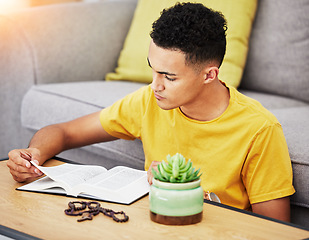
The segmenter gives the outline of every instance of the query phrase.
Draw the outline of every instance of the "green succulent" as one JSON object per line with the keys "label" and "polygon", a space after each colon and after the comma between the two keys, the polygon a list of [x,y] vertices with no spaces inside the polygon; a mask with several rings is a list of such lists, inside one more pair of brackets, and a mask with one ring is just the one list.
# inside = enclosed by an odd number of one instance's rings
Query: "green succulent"
{"label": "green succulent", "polygon": [[195,170],[195,169],[192,164],[191,160],[186,161],[185,157],[178,153],[177,153],[173,156],[167,155],[166,160],[167,158],[167,162],[166,163],[163,159],[161,163],[157,165],[158,171],[154,170],[154,168],[152,168],[152,173],[155,179],[165,182],[178,183],[184,183],[193,181],[199,179],[202,174],[199,174],[200,170],[201,169]]}

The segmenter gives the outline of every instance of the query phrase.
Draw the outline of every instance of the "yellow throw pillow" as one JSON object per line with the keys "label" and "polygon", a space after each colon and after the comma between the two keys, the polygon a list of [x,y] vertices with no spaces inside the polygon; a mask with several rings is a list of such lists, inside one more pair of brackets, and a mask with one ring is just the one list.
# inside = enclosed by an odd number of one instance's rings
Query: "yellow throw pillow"
{"label": "yellow throw pillow", "polygon": [[[162,10],[171,6],[180,1],[174,0],[139,0],[134,15],[131,25],[118,61],[118,66],[115,70],[115,73],[108,73],[105,80],[125,80],[148,83],[152,82],[152,72],[148,64],[147,60],[149,45],[151,39],[149,35],[152,29],[152,23],[159,17]],[[192,2],[201,3],[210,8],[222,12],[226,19],[228,28],[227,33],[227,46],[225,58],[220,68],[219,74],[219,78],[231,86],[238,87],[240,83],[247,56],[248,48],[248,43],[252,25],[254,19],[257,6],[257,0],[204,0]]]}

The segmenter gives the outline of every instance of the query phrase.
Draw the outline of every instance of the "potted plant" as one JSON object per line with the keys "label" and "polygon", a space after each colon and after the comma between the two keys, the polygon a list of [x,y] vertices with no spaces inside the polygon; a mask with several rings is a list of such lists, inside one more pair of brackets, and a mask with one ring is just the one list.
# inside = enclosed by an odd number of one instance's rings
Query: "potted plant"
{"label": "potted plant", "polygon": [[157,171],[152,168],[153,177],[153,183],[151,186],[149,195],[150,203],[150,215],[152,221],[169,225],[183,225],[196,223],[202,221],[203,201],[203,190],[200,185],[200,169],[196,170],[195,169],[190,159],[188,161],[180,154],[178,153],[173,156],[167,155],[167,163],[163,160],[157,167]]}

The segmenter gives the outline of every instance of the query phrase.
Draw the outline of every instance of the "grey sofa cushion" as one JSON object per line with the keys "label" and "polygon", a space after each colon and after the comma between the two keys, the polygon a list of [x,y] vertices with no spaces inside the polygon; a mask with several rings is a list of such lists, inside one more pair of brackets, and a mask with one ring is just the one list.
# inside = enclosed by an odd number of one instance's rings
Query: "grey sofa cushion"
{"label": "grey sofa cushion", "polygon": [[292,200],[293,204],[309,208],[309,187],[308,183],[309,175],[309,134],[309,126],[308,122],[309,116],[309,106],[301,107],[281,109],[275,109],[271,111],[278,119],[282,125],[283,130],[285,135],[288,146],[291,159],[293,165],[294,179],[294,184],[296,191],[291,200]]}
{"label": "grey sofa cushion", "polygon": [[278,94],[309,102],[309,83],[308,79],[309,73],[309,13],[309,4],[307,0],[299,0],[295,1],[287,0],[260,0],[254,25],[252,30],[247,63],[241,84],[242,88],[251,90]]}
{"label": "grey sofa cushion", "polygon": [[[144,84],[127,82],[115,81],[111,82],[105,81],[94,81],[90,82],[52,84],[38,85],[32,87],[27,93],[23,99],[21,113],[21,117],[22,125],[34,132],[47,125],[71,120],[100,110],[110,105],[119,99],[145,85]],[[112,142],[102,143],[84,147],[83,149],[89,153],[88,155],[96,159],[95,163],[109,168],[118,165],[123,165],[143,169],[144,163],[144,154],[141,142],[138,140],[132,141],[118,140]],[[81,163],[94,163],[82,151],[70,150],[72,154],[66,153],[62,156],[74,156],[74,159],[68,158]],[[100,162],[100,156],[102,156],[102,162]]]}
{"label": "grey sofa cushion", "polygon": [[269,110],[278,109],[288,108],[297,107],[308,106],[308,103],[298,100],[282,96],[266,93],[252,91],[248,90],[240,89],[238,90],[245,95],[257,100],[258,101],[267,109]]}
{"label": "grey sofa cushion", "polygon": [[122,81],[90,81],[88,82],[77,82],[69,83],[47,84],[32,86],[25,96],[22,103],[22,116],[21,118],[23,126],[32,129],[39,129],[47,125],[71,120],[99,110],[109,106],[119,99],[136,90],[145,84]]}
{"label": "grey sofa cushion", "polygon": [[32,8],[26,11],[11,16],[21,30],[19,36],[26,37],[33,59],[34,68],[33,69],[38,84],[46,83],[82,81],[93,79],[104,79],[105,74],[116,67],[117,58],[130,25],[136,5],[135,1],[114,1],[110,0],[90,3],[72,4],[62,4],[39,8]]}

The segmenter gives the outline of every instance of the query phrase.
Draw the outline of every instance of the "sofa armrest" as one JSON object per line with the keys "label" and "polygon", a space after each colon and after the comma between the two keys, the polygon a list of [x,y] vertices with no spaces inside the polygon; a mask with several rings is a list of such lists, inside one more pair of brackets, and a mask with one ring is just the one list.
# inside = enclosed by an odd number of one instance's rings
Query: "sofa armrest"
{"label": "sofa armrest", "polygon": [[0,15],[0,94],[0,120],[1,124],[0,131],[0,158],[6,158],[9,150],[24,145],[22,134],[23,130],[21,126],[20,113],[22,97],[35,82],[35,78],[33,70],[33,60],[32,55],[24,35],[21,33],[19,28],[14,27],[15,23],[6,17]]}
{"label": "sofa armrest", "polygon": [[106,73],[114,70],[124,40],[129,28],[136,4],[134,1],[123,0],[114,1],[108,1],[74,3],[66,4],[51,5],[42,7],[30,8],[25,11],[10,15],[9,18],[16,23],[16,25],[24,35],[29,46],[33,59],[35,79],[38,84],[43,83],[47,83],[79,81],[104,79]]}
{"label": "sofa armrest", "polygon": [[31,8],[6,15],[0,15],[0,109],[1,113],[0,118],[1,125],[0,130],[0,158],[5,158],[10,149],[26,147],[31,134],[21,127],[20,112],[22,99],[24,95],[33,84],[94,80],[104,79],[105,74],[114,69],[136,6],[136,1],[120,0],[107,0],[98,2],[86,3],[76,3],[53,5]]}

